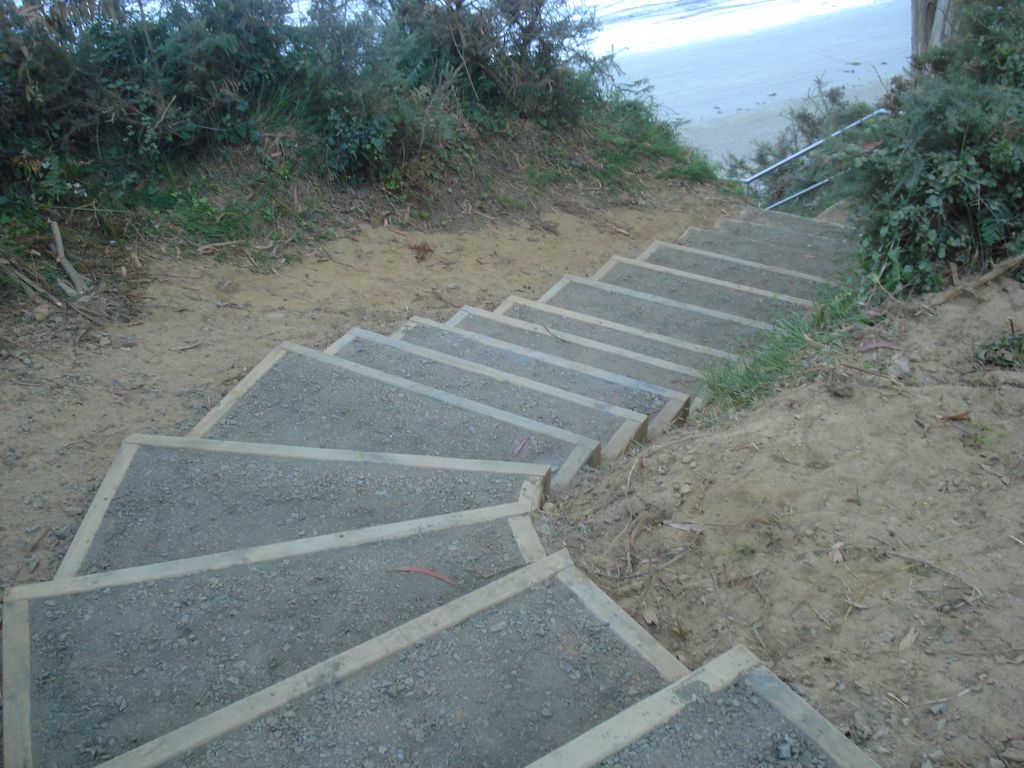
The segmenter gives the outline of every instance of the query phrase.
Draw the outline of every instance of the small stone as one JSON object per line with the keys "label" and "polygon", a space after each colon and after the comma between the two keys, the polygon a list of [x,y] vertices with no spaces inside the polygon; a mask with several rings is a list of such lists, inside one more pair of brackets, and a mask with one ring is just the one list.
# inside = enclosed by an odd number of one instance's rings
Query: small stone
{"label": "small stone", "polygon": [[1012,763],[1016,762],[1020,763],[1024,763],[1024,749],[1013,747],[1009,747],[1000,753],[1000,756],[1004,761]]}
{"label": "small stone", "polygon": [[987,762],[988,768],[1006,768],[1006,763],[999,759],[994,757],[989,757]]}
{"label": "small stone", "polygon": [[934,768],[934,766],[931,760],[925,759],[921,764],[920,768]]}
{"label": "small stone", "polygon": [[550,501],[544,503],[542,507],[542,512],[549,514],[553,513],[555,510],[555,505]]}
{"label": "small stone", "polygon": [[858,680],[853,683],[855,688],[861,693],[866,696],[872,696],[873,692],[872,688],[864,681]]}
{"label": "small stone", "polygon": [[781,760],[789,760],[792,756],[792,748],[789,741],[783,741],[777,745],[777,757]]}
{"label": "small stone", "polygon": [[930,707],[930,710],[933,716],[939,716],[945,714],[948,710],[948,704],[944,702],[939,702]]}
{"label": "small stone", "polygon": [[541,714],[543,718],[548,718],[552,717],[552,710],[548,706],[544,706],[541,710]]}
{"label": "small stone", "polygon": [[36,322],[43,322],[48,318],[51,312],[50,307],[44,304],[39,304],[33,310],[33,317]]}

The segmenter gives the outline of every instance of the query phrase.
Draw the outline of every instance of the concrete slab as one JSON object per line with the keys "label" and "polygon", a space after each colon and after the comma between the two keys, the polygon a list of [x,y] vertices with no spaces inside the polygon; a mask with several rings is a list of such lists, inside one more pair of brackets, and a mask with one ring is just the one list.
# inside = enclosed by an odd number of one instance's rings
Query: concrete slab
{"label": "concrete slab", "polygon": [[810,301],[760,287],[678,270],[620,257],[613,257],[592,277],[602,282],[646,293],[754,319],[770,322],[797,311],[805,311],[813,306]]}
{"label": "concrete slab", "polygon": [[[125,752],[299,672],[521,568],[539,543],[521,503],[504,508],[453,515],[442,520],[418,521],[181,561],[11,588],[5,595],[4,636],[5,755],[9,766],[90,766]],[[445,579],[404,569],[430,568]]]}
{"label": "concrete slab", "polygon": [[814,299],[833,284],[824,278],[778,267],[670,243],[654,242],[637,257],[638,261],[717,279],[729,280],[769,291],[809,300]]}
{"label": "concrete slab", "polygon": [[178,559],[438,515],[523,500],[534,506],[541,502],[550,471],[548,466],[268,445],[138,435],[126,439],[88,511],[58,571],[58,578]]}
{"label": "concrete slab", "polygon": [[534,349],[621,374],[635,376],[658,386],[681,392],[698,390],[701,374],[697,368],[633,350],[613,342],[633,344],[647,351],[659,350],[663,354],[697,363],[712,359],[711,355],[661,342],[633,329],[612,326],[595,318],[570,313],[533,301],[512,296],[494,313],[471,307],[464,307],[447,322],[455,327],[464,328]]}
{"label": "concrete slab", "polygon": [[193,724],[125,757],[119,765],[206,768],[229,766],[268,768],[327,766],[488,766],[495,768],[522,766],[686,672],[602,594],[576,588],[577,571],[554,556],[512,575],[521,582],[503,595],[473,599],[500,586],[496,583],[333,660]]}
{"label": "concrete slab", "polygon": [[768,323],[727,313],[705,309],[692,304],[679,302],[642,292],[610,285],[588,279],[569,276],[559,281],[540,301],[555,306],[630,326],[643,331],[691,342],[698,345],[735,352],[756,332],[771,330]]}
{"label": "concrete slab", "polygon": [[620,768],[676,768],[680,755],[686,755],[686,765],[695,768],[716,768],[720,766],[789,765],[792,761],[817,768],[878,768],[876,764],[740,645],[671,685],[532,764],[529,768]]}
{"label": "concrete slab", "polygon": [[634,378],[579,363],[568,359],[426,319],[417,317],[404,324],[394,335],[423,346],[497,369],[519,374],[528,378],[649,415],[648,435],[659,432],[675,421],[687,406],[687,396]]}
{"label": "concrete slab", "polygon": [[340,449],[354,449],[552,465],[552,487],[563,487],[585,463],[599,456],[599,442],[503,411],[296,345],[285,343],[258,365],[191,433],[192,437]]}
{"label": "concrete slab", "polygon": [[758,262],[828,278],[834,278],[855,266],[852,256],[840,254],[830,247],[819,247],[812,250],[798,250],[737,236],[717,230],[703,230],[691,227],[677,240],[678,244]]}
{"label": "concrete slab", "polygon": [[352,329],[327,350],[329,354],[462,397],[602,442],[602,458],[609,460],[621,454],[632,441],[645,439],[647,424],[646,415],[513,374],[471,362],[407,342],[360,329]]}

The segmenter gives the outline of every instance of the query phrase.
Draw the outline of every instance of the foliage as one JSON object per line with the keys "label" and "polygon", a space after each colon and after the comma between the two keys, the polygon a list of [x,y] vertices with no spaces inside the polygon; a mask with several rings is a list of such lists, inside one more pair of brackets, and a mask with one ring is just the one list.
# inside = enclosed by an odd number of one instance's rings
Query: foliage
{"label": "foliage", "polygon": [[977,352],[977,359],[982,364],[1011,369],[1018,368],[1024,368],[1024,334],[1015,333],[1011,332],[981,347]]}
{"label": "foliage", "polygon": [[288,0],[164,0],[159,6],[116,0],[83,3],[61,0],[18,6],[15,0],[0,0],[0,196],[49,203],[78,203],[101,194],[123,195],[170,163],[186,162],[208,149],[245,145],[264,147],[286,136],[309,167],[340,180],[394,179],[409,160],[428,157],[478,130],[500,128],[508,116],[538,119],[556,125],[578,122],[616,97],[611,89],[612,61],[595,58],[585,46],[597,26],[593,14],[563,0],[372,0],[357,5],[333,0],[314,0],[302,22],[294,20]]}
{"label": "foliage", "polygon": [[891,292],[935,290],[956,274],[987,269],[991,264],[1024,247],[1024,64],[1024,6],[979,0],[966,4],[962,31],[947,47],[933,51],[919,61],[912,78],[893,94],[900,113],[893,121],[873,127],[869,137],[879,145],[868,152],[851,146],[849,156],[855,165],[852,180],[864,233],[863,263],[870,276]]}

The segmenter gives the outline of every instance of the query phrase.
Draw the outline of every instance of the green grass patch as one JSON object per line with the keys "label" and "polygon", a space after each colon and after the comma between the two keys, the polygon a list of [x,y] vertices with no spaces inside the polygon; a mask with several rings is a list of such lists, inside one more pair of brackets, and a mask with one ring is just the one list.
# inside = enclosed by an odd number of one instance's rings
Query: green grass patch
{"label": "green grass patch", "polygon": [[839,357],[853,329],[863,321],[863,303],[859,291],[852,287],[839,289],[819,299],[811,311],[792,314],[781,318],[776,322],[774,331],[762,334],[735,360],[725,361],[706,370],[704,375],[705,403],[701,411],[709,422],[736,410],[750,407],[779,389],[807,377],[814,371],[832,363]]}

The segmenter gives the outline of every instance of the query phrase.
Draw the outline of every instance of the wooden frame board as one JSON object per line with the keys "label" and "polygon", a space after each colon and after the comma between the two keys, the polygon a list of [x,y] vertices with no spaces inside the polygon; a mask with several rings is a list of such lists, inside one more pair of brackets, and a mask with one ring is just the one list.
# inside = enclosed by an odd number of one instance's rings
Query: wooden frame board
{"label": "wooden frame board", "polygon": [[461,370],[562,400],[621,419],[623,423],[603,446],[602,459],[611,459],[620,456],[633,440],[643,440],[647,435],[648,415],[640,413],[500,370],[492,368],[413,344],[354,327],[328,348],[327,354],[335,355],[344,347],[356,340],[362,340],[390,347]]}
{"label": "wooden frame board", "polygon": [[494,348],[523,356],[622,386],[647,392],[663,398],[667,401],[665,406],[650,418],[647,429],[649,435],[660,433],[677,421],[685,420],[686,413],[691,395],[595,367],[467,330],[456,325],[441,323],[421,317],[413,317],[395,332],[395,338],[402,338],[405,329],[419,325],[438,328]]}
{"label": "wooden frame board", "polygon": [[611,269],[620,264],[695,282],[722,287],[765,298],[776,300],[805,308],[813,307],[813,302],[808,300],[734,282],[688,272],[639,260],[630,259],[618,256],[612,256],[593,276],[593,280],[601,280]]}
{"label": "wooden frame board", "polygon": [[462,459],[402,454],[392,454],[279,445],[146,435],[132,435],[125,439],[82,521],[55,575],[56,580],[77,575],[102,524],[108,508],[140,447],[146,447],[285,458],[338,463],[364,463],[415,468],[440,469],[523,476],[520,500],[529,503],[533,509],[538,509],[547,495],[551,474],[549,465]]}
{"label": "wooden frame board", "polygon": [[287,354],[295,354],[379,382],[383,385],[405,390],[481,416],[510,424],[516,428],[533,432],[574,445],[550,481],[553,487],[564,488],[585,464],[599,465],[601,444],[597,441],[554,427],[419,384],[289,342],[284,342],[269,354],[244,378],[188,433],[189,437],[202,437],[210,431],[239,400],[279,361]]}
{"label": "wooden frame board", "polygon": [[406,538],[483,523],[505,520],[527,565],[510,575],[516,576],[539,562],[548,562],[548,567],[539,569],[546,573],[555,562],[559,570],[572,564],[566,553],[552,561],[547,557],[530,519],[532,508],[528,501],[513,503],[367,528],[180,560],[11,587],[5,591],[3,611],[3,638],[4,764],[12,768],[29,768],[33,765],[32,752],[29,606],[31,602],[202,573],[212,573],[235,566],[260,563],[349,548],[365,544]]}

